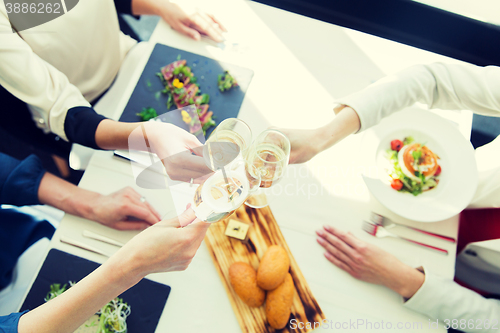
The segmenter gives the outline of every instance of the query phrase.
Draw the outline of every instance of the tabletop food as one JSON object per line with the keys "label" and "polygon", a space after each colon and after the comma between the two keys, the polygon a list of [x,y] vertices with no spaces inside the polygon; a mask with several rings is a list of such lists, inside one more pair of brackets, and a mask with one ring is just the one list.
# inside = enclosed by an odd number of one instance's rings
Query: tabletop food
{"label": "tabletop food", "polygon": [[285,327],[290,315],[293,301],[295,286],[292,278],[288,271],[290,267],[290,260],[286,251],[283,247],[276,245],[271,245],[267,250],[261,260],[257,272],[249,264],[241,262],[235,262],[229,268],[229,276],[231,284],[236,293],[247,306],[252,307],[259,307],[263,305],[265,298],[265,311],[268,323],[273,329],[281,329]]}
{"label": "tabletop food", "polygon": [[266,295],[265,291],[257,285],[257,273],[253,267],[246,263],[241,262],[237,262],[230,265],[229,274],[230,280],[233,287],[238,296],[242,299],[244,303],[251,307],[259,307],[263,305]]}
{"label": "tabletop food", "polygon": [[281,329],[285,327],[290,316],[290,310],[293,302],[294,292],[294,284],[291,275],[287,273],[283,282],[276,289],[272,290],[267,293],[265,310],[268,322],[274,329]]}
{"label": "tabletop food", "polygon": [[392,178],[391,183],[391,187],[398,191],[411,193],[416,196],[423,192],[428,191],[434,188],[438,185],[441,172],[441,167],[439,164],[439,157],[424,144],[419,143],[415,143],[413,137],[405,137],[403,141],[396,139],[391,141],[391,147],[387,151],[387,158],[391,163],[391,167],[388,171],[390,177]]}
{"label": "tabletop food", "polygon": [[136,114],[136,115],[140,116],[142,121],[147,121],[154,118],[158,117],[157,111],[154,108],[150,107],[144,107],[141,112]]}
{"label": "tabletop food", "polygon": [[[275,333],[276,329],[272,327],[266,314],[265,306],[251,307],[247,305],[236,291],[230,275],[232,265],[239,262],[247,263],[257,272],[265,259],[267,249],[277,246],[281,247],[287,255],[282,259],[290,264],[285,264],[285,276],[290,273],[294,286],[293,303],[290,308],[286,307],[284,311],[288,311],[288,320],[300,322],[322,322],[326,317],[311,290],[307,281],[289,248],[281,230],[269,206],[255,210],[244,205],[235,210],[234,215],[217,223],[207,230],[205,241],[208,251],[218,272],[242,332]],[[249,225],[247,235],[243,241],[226,235],[226,231],[232,220],[237,220]],[[314,328],[310,326],[303,326],[294,328],[287,326],[278,332],[289,333],[310,333]],[[271,292],[264,290],[267,294]]]}
{"label": "tabletop food", "polygon": [[271,245],[262,258],[257,273],[257,283],[263,290],[272,290],[278,287],[284,280],[289,269],[290,263],[289,257],[283,247],[275,245]]}
{"label": "tabletop food", "polygon": [[209,110],[210,95],[206,94],[201,94],[196,76],[194,75],[186,60],[177,60],[163,67],[157,75],[160,79],[165,88],[161,93],[168,94],[167,107],[168,108],[175,104],[179,109],[189,105],[195,105],[201,125],[197,123],[195,115],[183,116],[183,120],[190,126],[190,132],[196,135],[200,130],[205,134],[208,129],[216,124],[213,118],[213,112]]}
{"label": "tabletop food", "polygon": [[[86,326],[96,327],[95,333],[127,333],[127,327],[126,318],[131,314],[131,309],[129,305],[123,301],[123,299],[117,297],[109,302],[100,309],[97,314],[98,316],[98,321]],[[73,286],[75,283],[69,280],[69,287],[67,283],[63,285],[56,283],[50,285],[50,289],[44,300],[47,302],[57,297]]]}
{"label": "tabletop food", "polygon": [[238,84],[235,78],[226,70],[224,73],[218,75],[218,87],[221,92],[227,91],[233,88],[238,86]]}

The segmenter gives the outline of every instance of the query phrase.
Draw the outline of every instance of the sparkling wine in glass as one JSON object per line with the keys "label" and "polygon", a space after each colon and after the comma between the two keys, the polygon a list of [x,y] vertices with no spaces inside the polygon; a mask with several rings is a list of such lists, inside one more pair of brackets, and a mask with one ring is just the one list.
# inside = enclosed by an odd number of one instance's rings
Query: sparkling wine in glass
{"label": "sparkling wine in glass", "polygon": [[206,142],[204,149],[204,156],[207,166],[214,171],[218,170],[231,163],[238,158],[242,160],[242,156],[246,151],[250,144],[252,136],[251,130],[247,124],[241,120],[234,118],[228,118],[220,123],[212,133]]}
{"label": "sparkling wine in glass", "polygon": [[[249,149],[245,160],[255,168],[250,171],[256,171],[261,180],[260,185],[261,188],[269,188],[280,180],[283,176],[287,165],[288,165],[291,145],[287,137],[279,131],[274,129],[269,129],[260,134]],[[246,203],[247,205],[255,208],[259,208],[267,206],[269,201],[262,189],[249,197],[251,198]]]}

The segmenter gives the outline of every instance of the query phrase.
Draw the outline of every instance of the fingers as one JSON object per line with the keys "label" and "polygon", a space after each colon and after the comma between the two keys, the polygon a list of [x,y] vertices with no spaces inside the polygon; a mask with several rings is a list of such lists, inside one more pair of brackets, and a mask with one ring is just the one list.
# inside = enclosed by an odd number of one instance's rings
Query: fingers
{"label": "fingers", "polygon": [[[324,230],[318,230],[317,233],[320,236],[333,248],[335,249],[334,252],[340,252],[347,256],[352,260],[356,260],[358,256],[356,253],[356,251],[343,241],[336,236]],[[347,263],[348,261],[343,260]]]}
{"label": "fingers", "polygon": [[222,31],[226,32],[228,31],[218,19],[213,15],[209,13],[206,13],[208,17],[209,17],[216,23],[217,23]]}
{"label": "fingers", "polygon": [[151,225],[155,224],[155,223],[159,222],[159,217],[150,210],[150,209],[143,206],[136,205],[134,204],[133,204],[125,206],[127,207],[125,211],[124,210],[124,215],[127,215],[138,219],[148,223]]}
{"label": "fingers", "polygon": [[127,196],[132,200],[135,205],[141,206],[150,211],[157,219],[155,223],[161,220],[161,216],[158,212],[151,204],[146,201],[142,201],[143,196],[134,189],[133,188],[129,186],[115,193],[119,193],[121,192],[125,194],[125,196]]}
{"label": "fingers", "polygon": [[196,30],[187,26],[182,23],[181,23],[174,27],[174,30],[176,30],[181,33],[197,41],[199,41],[201,38],[200,33]]}
{"label": "fingers", "polygon": [[350,233],[345,232],[335,228],[329,225],[327,225],[323,227],[327,232],[333,235],[347,244],[351,247],[355,249],[357,249],[364,243],[355,237]]}
{"label": "fingers", "polygon": [[183,227],[188,225],[192,223],[197,219],[194,210],[190,207],[188,207],[185,212],[178,217],[179,223],[180,226]]}
{"label": "fingers", "polygon": [[205,34],[213,40],[217,42],[222,42],[223,40],[222,34],[222,30],[218,23],[214,22],[208,15],[204,13],[198,12],[191,17],[192,25],[201,33]]}
{"label": "fingers", "polygon": [[118,230],[143,230],[149,227],[151,225],[150,224],[143,221],[119,221],[110,226]]}
{"label": "fingers", "polygon": [[335,256],[328,252],[327,252],[324,254],[326,258],[336,266],[350,274],[353,275],[353,273],[354,273],[350,267],[340,260],[335,257]]}
{"label": "fingers", "polygon": [[184,170],[178,170],[174,172],[167,170],[167,173],[170,178],[175,181],[187,182],[189,183],[191,182],[191,178],[193,178],[193,183],[196,184],[200,184],[210,176],[211,174],[202,173],[191,170],[186,169]]}
{"label": "fingers", "polygon": [[[191,139],[190,140],[185,142],[185,145],[186,143],[188,149],[195,153],[199,156],[203,156],[203,150],[204,146],[198,139],[195,135],[191,135]],[[198,151],[199,153],[196,152]]]}
{"label": "fingers", "polygon": [[188,225],[196,220],[196,216],[193,209],[189,206],[188,206],[186,210],[181,214],[177,217],[162,222],[164,223],[162,224],[173,227],[178,228]]}
{"label": "fingers", "polygon": [[328,253],[332,255],[339,260],[348,265],[352,262],[350,258],[341,250],[334,246],[328,241],[321,235],[317,232],[318,234],[317,242],[323,247],[324,247],[327,252]]}
{"label": "fingers", "polygon": [[158,220],[157,221],[157,222],[161,220],[161,216],[157,210],[148,202],[147,201],[145,202],[144,203],[154,215]]}
{"label": "fingers", "polygon": [[189,151],[184,151],[186,152],[179,153],[167,158],[163,158],[162,161],[168,171],[173,172],[178,172],[182,170],[190,170],[195,171],[204,175],[212,171],[206,166],[205,161],[202,157],[194,155]]}
{"label": "fingers", "polygon": [[196,219],[190,224],[186,226],[183,230],[196,246],[196,247],[200,247],[199,246],[203,240],[207,231],[211,224],[209,223],[204,222],[198,219]]}
{"label": "fingers", "polygon": [[190,147],[192,153],[196,154],[196,156],[203,157],[203,155],[204,145],[202,146]]}

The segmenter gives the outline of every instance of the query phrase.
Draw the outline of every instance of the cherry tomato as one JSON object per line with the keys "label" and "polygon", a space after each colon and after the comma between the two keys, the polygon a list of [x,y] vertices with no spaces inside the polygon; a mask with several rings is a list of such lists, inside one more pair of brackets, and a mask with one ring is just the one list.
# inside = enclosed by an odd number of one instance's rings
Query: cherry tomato
{"label": "cherry tomato", "polygon": [[442,170],[440,165],[438,165],[438,167],[434,175],[435,176],[439,176]]}
{"label": "cherry tomato", "polygon": [[400,150],[403,146],[403,142],[400,140],[392,140],[391,143],[391,149],[399,152]]}
{"label": "cherry tomato", "polygon": [[397,179],[393,179],[391,182],[391,187],[396,190],[398,191],[402,189],[403,188],[403,184],[401,180]]}

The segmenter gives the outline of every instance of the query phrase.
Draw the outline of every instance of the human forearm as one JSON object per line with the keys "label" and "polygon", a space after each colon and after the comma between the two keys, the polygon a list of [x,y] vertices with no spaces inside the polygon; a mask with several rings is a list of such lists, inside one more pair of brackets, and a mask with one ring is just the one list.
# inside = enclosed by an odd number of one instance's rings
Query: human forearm
{"label": "human forearm", "polygon": [[[41,180],[38,190],[38,195],[40,203],[50,205],[64,211],[64,212],[98,222],[104,225],[120,230],[128,230],[143,229],[158,222],[160,218],[159,214],[147,201],[143,200],[141,194],[129,187],[107,195],[103,195],[96,192],[83,189],[61,179],[51,174],[46,173]],[[131,216],[136,219],[130,219]]]}
{"label": "human forearm", "polygon": [[80,188],[49,173],[45,173],[40,183],[38,191],[38,195],[40,203],[52,206],[70,214],[86,218],[93,219],[93,207],[92,203],[99,199],[102,195],[98,193],[90,191]]}
{"label": "human forearm", "polygon": [[359,117],[356,111],[349,107],[345,107],[336,115],[335,119],[328,124],[320,128],[319,128],[317,137],[319,150],[322,151],[329,148],[343,139],[352,134],[357,132],[360,127],[360,122]]}
{"label": "human forearm", "polygon": [[397,274],[392,273],[391,276],[385,277],[385,281],[383,284],[390,289],[396,292],[406,299],[411,298],[419,289],[423,284],[425,279],[425,275],[420,271],[404,264],[400,262],[400,266],[397,270]]}
{"label": "human forearm", "polygon": [[49,332],[73,332],[97,311],[110,301],[137,283],[145,276],[151,273],[185,270],[188,266],[200,245],[210,224],[199,222],[191,208],[176,218],[162,221],[148,228],[137,235],[102,265],[92,273],[62,294],[39,307],[21,316],[18,327],[19,333],[32,332],[42,333]]}
{"label": "human forearm", "polygon": [[500,82],[500,68],[495,66],[481,67],[470,65],[459,65],[439,63],[424,65],[416,65],[382,79],[360,91],[339,99],[338,102],[348,105],[358,112],[361,123],[361,131],[375,125],[383,119],[393,113],[418,103],[426,104],[431,108],[458,110],[468,109],[480,114],[498,116],[500,108],[500,92],[496,88]]}
{"label": "human forearm", "polygon": [[500,301],[493,299],[487,299],[476,293],[457,284],[453,280],[435,276],[427,271],[425,281],[421,288],[409,300],[405,302],[404,306],[410,309],[424,314],[430,317],[438,319],[442,323],[451,325],[453,321],[466,324],[455,328],[465,332],[497,332],[500,327]]}
{"label": "human forearm", "polygon": [[326,249],[325,255],[327,259],[356,278],[368,282],[385,286],[393,290],[406,298],[410,298],[417,292],[424,282],[425,278],[423,273],[403,263],[394,256],[371,244],[362,241],[358,239],[351,234],[327,225],[322,229],[316,231],[318,237],[317,242]]}
{"label": "human forearm", "polygon": [[130,123],[118,122],[108,119],[106,119],[100,122],[95,133],[96,144],[102,149],[129,149],[129,137],[134,130],[141,124],[139,123]]}
{"label": "human forearm", "polygon": [[132,13],[135,15],[159,15],[160,13],[161,4],[168,2],[170,2],[167,0],[132,0]]}
{"label": "human forearm", "polygon": [[322,127],[315,129],[300,130],[280,129],[288,138],[291,144],[290,163],[293,164],[306,162],[319,153],[327,149],[351,134],[359,130],[360,122],[357,113],[349,107],[345,107],[342,111],[337,114],[334,120]]}
{"label": "human forearm", "polygon": [[100,267],[61,295],[37,308],[27,313],[20,318],[18,329],[18,333],[33,332],[41,333],[48,332],[73,332],[95,313],[112,299],[116,297],[124,291],[136,284],[146,274],[139,269],[137,264],[128,258],[123,256],[117,255],[110,259]]}

